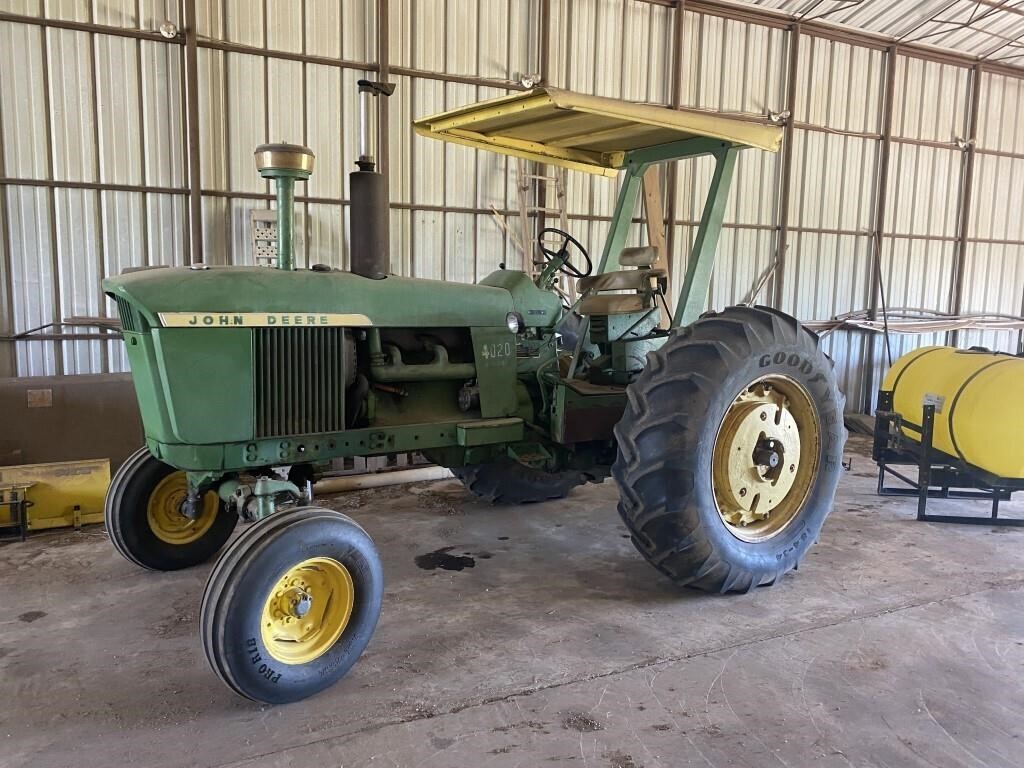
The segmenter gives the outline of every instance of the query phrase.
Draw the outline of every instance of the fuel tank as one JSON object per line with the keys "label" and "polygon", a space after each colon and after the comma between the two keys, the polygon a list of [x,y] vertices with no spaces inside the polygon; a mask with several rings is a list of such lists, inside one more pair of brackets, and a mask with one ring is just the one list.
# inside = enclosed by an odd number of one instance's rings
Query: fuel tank
{"label": "fuel tank", "polygon": [[[1004,354],[944,347],[923,347],[899,358],[890,369],[883,382],[883,389],[893,392],[893,410],[915,424],[920,424],[924,404],[935,405],[933,447],[991,474],[1004,478],[1024,479],[1024,408],[1020,402],[1024,390],[1024,359]],[[920,435],[903,428],[904,436],[919,441]]]}

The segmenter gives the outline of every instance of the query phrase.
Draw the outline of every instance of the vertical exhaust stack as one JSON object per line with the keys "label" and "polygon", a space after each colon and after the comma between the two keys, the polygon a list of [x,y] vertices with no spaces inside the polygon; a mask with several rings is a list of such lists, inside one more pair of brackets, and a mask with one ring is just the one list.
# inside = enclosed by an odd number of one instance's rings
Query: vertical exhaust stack
{"label": "vertical exhaust stack", "polygon": [[255,151],[255,160],[258,171],[263,178],[274,180],[276,184],[278,269],[289,271],[294,270],[293,241],[294,219],[294,185],[296,180],[306,180],[311,176],[315,161],[314,153],[308,148],[300,145],[280,143],[259,145]]}
{"label": "vertical exhaust stack", "polygon": [[375,146],[377,142],[377,105],[372,100],[379,96],[388,97],[394,92],[395,84],[363,80],[358,82],[360,104],[359,149],[358,170],[350,173],[350,195],[351,199],[350,220],[351,233],[350,246],[351,272],[372,279],[382,279],[390,272],[389,240],[390,236],[387,180],[382,173],[376,171]]}

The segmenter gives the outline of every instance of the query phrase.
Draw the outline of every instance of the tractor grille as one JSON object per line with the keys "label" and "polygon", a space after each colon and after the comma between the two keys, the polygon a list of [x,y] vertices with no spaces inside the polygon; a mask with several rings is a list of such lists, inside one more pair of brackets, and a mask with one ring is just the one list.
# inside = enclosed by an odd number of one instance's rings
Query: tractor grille
{"label": "tractor grille", "polygon": [[344,401],[346,385],[345,329],[338,327],[323,328],[256,328],[253,333],[255,412],[256,437],[269,437],[336,432],[344,429]]}
{"label": "tractor grille", "polygon": [[121,321],[122,329],[128,332],[137,332],[139,329],[135,318],[135,314],[132,309],[130,304],[126,300],[116,295],[114,298],[117,305]]}

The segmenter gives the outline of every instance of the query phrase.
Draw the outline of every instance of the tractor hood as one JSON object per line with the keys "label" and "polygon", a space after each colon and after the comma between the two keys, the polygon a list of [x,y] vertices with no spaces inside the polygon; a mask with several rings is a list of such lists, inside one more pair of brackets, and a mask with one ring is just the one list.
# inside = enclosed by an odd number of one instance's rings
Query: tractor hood
{"label": "tractor hood", "polygon": [[507,288],[392,276],[376,280],[341,271],[279,270],[262,267],[236,267],[184,268],[151,268],[104,280],[103,290],[117,301],[126,330],[133,330],[134,315],[125,311],[129,306],[151,327],[217,327],[306,325],[364,327],[504,327],[506,314],[514,309],[512,295]]}

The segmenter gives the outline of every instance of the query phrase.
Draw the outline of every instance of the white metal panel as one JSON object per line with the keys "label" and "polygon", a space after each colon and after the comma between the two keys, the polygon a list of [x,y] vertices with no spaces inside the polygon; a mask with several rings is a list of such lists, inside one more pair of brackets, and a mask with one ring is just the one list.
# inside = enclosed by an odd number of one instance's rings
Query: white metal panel
{"label": "white metal panel", "polygon": [[[782,283],[782,302],[780,308],[802,320],[830,318],[838,314],[864,308],[868,305],[872,240],[868,235],[839,235],[827,233],[798,232],[791,235],[791,247],[787,254]],[[855,407],[862,397],[861,368],[863,361],[863,342],[859,335],[847,333],[834,333],[827,336],[822,348],[836,360],[836,374],[851,405]]]}
{"label": "white metal panel", "polygon": [[684,18],[682,57],[681,100],[683,106],[722,111],[765,115],[770,110],[780,113],[784,108],[787,53],[787,33],[783,30],[708,15],[686,12]]}
{"label": "white metal panel", "polygon": [[1020,130],[1024,122],[1024,79],[983,72],[981,77],[978,134],[978,148],[1024,154],[1024,130]]}
{"label": "white metal panel", "polygon": [[312,55],[336,58],[341,58],[343,37],[346,30],[348,13],[339,13],[339,4],[337,0],[308,0],[303,4],[305,20],[304,28],[305,44],[305,52]]}
{"label": "white metal panel", "polygon": [[[393,203],[412,203],[412,183],[415,151],[422,141],[412,130],[411,125],[413,118],[413,81],[410,77],[391,77],[397,88],[389,100],[388,106],[389,118],[389,194]],[[417,113],[418,116],[428,113]]]}
{"label": "white metal panel", "polygon": [[229,186],[229,156],[227,150],[228,117],[226,63],[227,53],[200,48],[197,54],[199,81],[205,85],[199,91],[198,105],[199,131],[204,140],[200,142],[199,151],[201,188],[214,190],[227,190]]}
{"label": "white metal panel", "polygon": [[[886,237],[883,244],[881,268],[887,307],[897,311],[902,308],[935,310],[942,312],[951,311],[952,290],[956,245],[952,241],[940,242],[918,239]],[[880,336],[875,339],[873,364],[874,376],[868,395],[873,399],[889,366],[889,362],[921,346],[947,344],[947,333],[913,334],[890,333],[888,340]]]}
{"label": "white metal panel", "polygon": [[[52,262],[54,245],[51,233],[53,213],[48,190],[36,187],[7,187],[5,196],[11,245],[10,254],[12,265],[14,330],[23,331],[59,320],[59,312],[55,306],[55,288],[57,284]],[[54,375],[58,371],[54,345],[39,341],[16,344],[17,370],[19,376]]]}
{"label": "white metal panel", "polygon": [[457,213],[446,213],[445,217],[444,246],[444,262],[445,266],[444,279],[457,282],[471,283],[476,281],[476,235],[475,216],[471,214]]}
{"label": "white metal panel", "polygon": [[180,195],[147,193],[144,200],[146,221],[145,228],[147,240],[145,247],[145,262],[152,265],[182,266],[186,264],[186,250],[188,246],[188,222],[187,197]]}
{"label": "white metal panel", "polygon": [[[979,312],[1002,313],[1018,316],[1024,313],[1024,243],[969,243],[967,248],[964,274],[963,311],[968,312]],[[975,332],[964,333],[963,344],[984,346],[997,351],[1017,352],[1021,336],[1016,332]]]}
{"label": "white metal panel", "polygon": [[[317,197],[343,198],[348,171],[352,168],[354,149],[345,143],[339,129],[339,122],[343,113],[342,70],[335,67],[316,65],[305,65],[305,85],[306,105],[304,141],[316,155],[316,162],[313,174],[305,185],[304,194]],[[282,84],[272,82],[271,90],[283,88]],[[272,130],[271,137],[284,136]],[[301,114],[301,103],[298,108]]]}
{"label": "white metal panel", "polygon": [[[303,107],[306,100],[306,83],[304,77],[304,65],[300,62],[276,59],[268,59],[266,63],[267,71],[267,119],[268,131],[266,135],[268,140],[302,145],[306,143],[306,133]],[[240,155],[245,155],[245,146],[238,146],[236,152]],[[249,148],[250,155],[255,146]]]}
{"label": "white metal panel", "polygon": [[798,75],[794,118],[799,121],[837,130],[878,133],[880,126],[881,91],[883,75],[883,52],[821,38],[803,35],[799,42]]}
{"label": "white metal panel", "polygon": [[989,155],[978,155],[975,160],[975,169],[970,230],[970,238],[1010,241],[1024,246],[1024,175],[1024,158],[1011,158]]}
{"label": "white metal panel", "polygon": [[[753,293],[765,276],[772,263],[776,245],[775,241],[776,235],[773,229],[756,229],[725,227],[721,236],[706,308],[716,310],[747,301],[762,304],[771,302],[766,283],[759,292]],[[682,272],[677,269],[674,274],[682,276]]]}
{"label": "white metal panel", "polygon": [[47,18],[51,18],[72,21],[86,22],[90,21],[91,3],[87,2],[69,2],[66,0],[45,0],[44,6],[45,10],[44,14]]}
{"label": "white metal panel", "polygon": [[[98,225],[101,220],[98,208],[100,194],[92,190],[70,189],[57,189],[54,196],[60,304],[58,319],[76,316],[95,316],[101,314],[101,306],[106,304],[101,297],[100,283],[102,273]],[[105,366],[103,345],[97,341],[63,343],[64,372],[68,374],[102,371]]]}
{"label": "white metal panel", "polygon": [[264,0],[266,8],[266,48],[273,50],[295,52],[300,53],[304,52],[306,26],[304,17],[310,10],[305,2],[294,2],[294,0]]}
{"label": "white metal panel", "polygon": [[672,28],[672,9],[660,5],[612,0],[553,0],[551,4],[552,24],[550,37],[549,84],[589,94],[665,104],[669,102],[669,77]]}
{"label": "white metal panel", "polygon": [[873,191],[875,185],[878,141],[853,136],[796,129],[794,133],[794,153],[789,220],[794,226],[822,229],[838,229],[847,231],[868,232],[872,226],[873,206]]}
{"label": "white metal panel", "polygon": [[213,265],[221,265],[229,263],[228,227],[228,202],[225,198],[217,197],[204,197],[202,201],[202,225],[203,247],[206,262]]}
{"label": "white metal panel", "polygon": [[961,150],[909,144],[894,143],[890,149],[885,232],[907,235],[955,237],[957,232],[963,159]]}
{"label": "white metal panel", "polygon": [[0,11],[22,15],[39,17],[43,15],[43,4],[42,0],[0,0]]}
{"label": "white metal panel", "polygon": [[93,71],[90,53],[90,34],[62,29],[46,29],[50,93],[53,166],[55,179],[75,181],[98,181],[95,134],[95,106],[92,95]]}
{"label": "white metal panel", "polygon": [[0,139],[3,143],[6,174],[13,177],[37,179],[49,178],[47,145],[46,141],[47,97],[43,84],[43,32],[40,28],[21,24],[0,23],[0,122]]}
{"label": "white metal panel", "polygon": [[225,38],[225,29],[223,15],[223,0],[196,0],[196,28],[198,37],[220,40]]}
{"label": "white metal panel", "polygon": [[269,186],[259,175],[254,164],[253,153],[255,147],[267,141],[267,123],[269,118],[264,83],[264,70],[269,60],[249,54],[227,54],[226,58],[228,146],[222,150],[228,155],[228,177],[229,189],[233,191],[266,192]]}
{"label": "white metal panel", "polygon": [[[187,183],[186,169],[187,157],[183,108],[183,76],[180,52],[177,46],[156,42],[140,41],[138,58],[141,80],[142,135],[145,173],[144,184],[171,187],[185,187]],[[120,131],[125,144],[140,139],[122,127]]]}
{"label": "white metal panel", "polygon": [[[147,223],[143,214],[144,195],[140,193],[120,192],[101,192],[100,197],[101,212],[103,223],[102,265],[103,275],[118,275],[126,268],[143,266],[147,264],[146,227]],[[105,351],[108,361],[108,370],[119,372],[129,370],[123,342],[119,339],[107,343]],[[117,317],[117,309],[113,300],[105,297],[101,303],[102,315]]]}
{"label": "white metal panel", "polygon": [[224,0],[224,8],[223,27],[225,39],[237,43],[254,46],[264,46],[266,31],[266,0]]}
{"label": "white metal panel", "polygon": [[530,41],[536,27],[538,0],[468,0],[464,2],[450,2],[446,0],[419,0],[412,4],[404,0],[389,0],[389,53],[391,64],[459,75],[474,76],[504,80],[516,80],[537,71],[536,62],[530,58]]}
{"label": "white metal panel", "polygon": [[308,258],[310,264],[324,264],[341,269],[347,269],[349,263],[347,229],[347,205],[343,210],[342,206],[323,204],[307,204],[305,216],[308,242]]}
{"label": "white metal panel", "polygon": [[885,284],[887,305],[891,307],[933,310],[944,312],[952,311],[951,303],[956,244],[950,241],[944,242],[918,239],[886,237],[883,244],[882,259],[882,277]]}
{"label": "white metal panel", "polygon": [[[96,83],[99,146],[100,180],[107,183],[138,184],[143,183],[142,172],[142,117],[140,113],[141,93],[139,78],[139,54],[137,40],[107,36],[98,36],[95,43],[97,60]],[[180,134],[176,140],[181,144]]]}
{"label": "white metal panel", "polygon": [[897,56],[895,62],[892,132],[893,136],[947,142],[952,146],[957,138],[965,138],[967,134],[967,106],[970,72],[967,68],[904,56]]}

